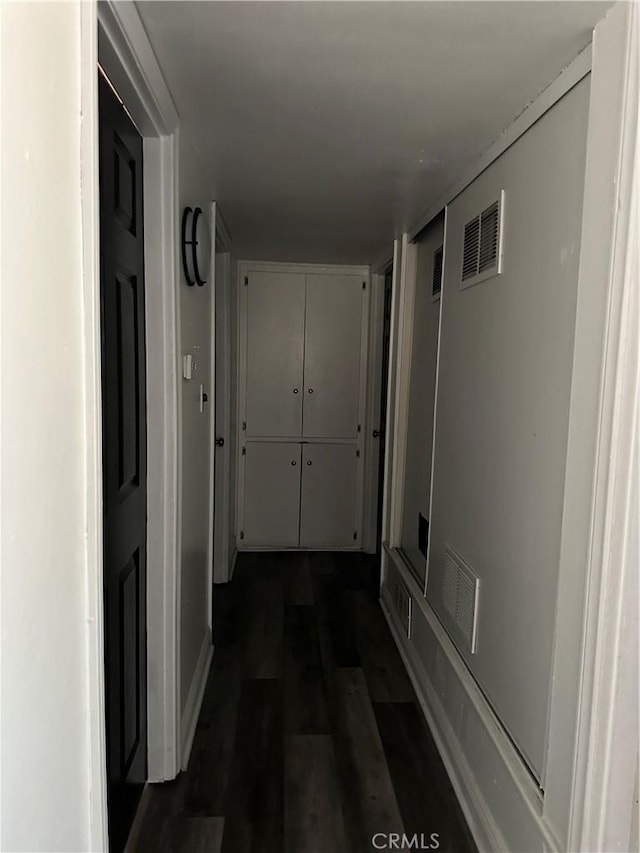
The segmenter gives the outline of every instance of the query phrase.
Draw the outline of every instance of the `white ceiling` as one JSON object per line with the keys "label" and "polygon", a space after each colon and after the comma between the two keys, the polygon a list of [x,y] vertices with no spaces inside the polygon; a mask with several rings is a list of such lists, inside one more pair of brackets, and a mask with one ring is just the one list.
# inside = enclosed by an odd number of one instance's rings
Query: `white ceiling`
{"label": "white ceiling", "polygon": [[462,168],[487,148],[534,97],[551,82],[591,39],[592,29],[611,3],[585,2],[220,2],[182,2],[138,2],[138,9],[181,116],[207,170],[208,193],[219,202],[239,256],[257,259],[368,263],[390,251],[392,239],[403,227],[410,227],[458,177]]}

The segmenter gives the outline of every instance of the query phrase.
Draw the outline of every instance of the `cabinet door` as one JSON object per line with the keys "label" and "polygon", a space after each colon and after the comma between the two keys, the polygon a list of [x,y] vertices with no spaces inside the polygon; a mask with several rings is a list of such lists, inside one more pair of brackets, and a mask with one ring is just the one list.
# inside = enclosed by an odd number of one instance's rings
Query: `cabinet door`
{"label": "cabinet door", "polygon": [[357,450],[355,444],[304,444],[302,458],[302,494],[300,536],[300,544],[304,547],[338,548],[353,547],[358,543],[353,537],[356,530],[356,494]]}
{"label": "cabinet door", "polygon": [[296,547],[299,543],[301,443],[247,442],[245,457],[243,539],[242,544],[247,546]]}
{"label": "cabinet door", "polygon": [[357,434],[361,359],[361,336],[363,299],[362,278],[354,275],[306,275],[306,328],[305,345],[303,435],[308,438],[355,438]]}
{"label": "cabinet door", "polygon": [[297,437],[301,435],[302,417],[305,302],[305,276],[280,272],[250,272],[247,290],[247,317],[246,430],[247,436],[266,437]]}

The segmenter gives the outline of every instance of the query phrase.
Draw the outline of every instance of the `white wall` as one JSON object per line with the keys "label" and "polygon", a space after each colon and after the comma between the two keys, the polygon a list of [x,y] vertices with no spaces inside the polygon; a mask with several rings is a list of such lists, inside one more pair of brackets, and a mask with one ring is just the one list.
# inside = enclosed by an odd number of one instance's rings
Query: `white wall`
{"label": "white wall", "polygon": [[[453,546],[479,575],[481,587],[477,655],[462,655],[538,777],[542,774],[546,730],[561,531],[585,164],[589,82],[585,79],[575,87],[451,204],[447,211],[446,264],[443,287],[430,552],[427,598],[446,623],[441,591],[445,545]],[[504,238],[504,274],[460,291],[462,237],[465,223],[496,198],[505,189]]]}
{"label": "white wall", "polygon": [[1,754],[0,847],[4,850],[88,851],[92,846],[90,815],[92,792],[90,758],[88,656],[89,586],[98,575],[97,553],[88,553],[92,493],[87,466],[89,436],[85,419],[87,384],[84,345],[80,162],[81,98],[80,3],[2,3],[0,10],[2,181],[1,256],[2,313],[1,318],[2,517]]}
{"label": "white wall", "polygon": [[441,215],[421,234],[418,241],[416,283],[415,287],[411,367],[403,513],[402,548],[424,585],[426,574],[426,559],[418,549],[418,516],[420,512],[428,520],[430,515],[430,492],[434,407],[435,401],[440,301],[432,297],[434,251],[443,244],[444,220]]}
{"label": "white wall", "polygon": [[[194,678],[204,645],[209,643],[208,617],[210,593],[208,567],[210,490],[209,468],[211,411],[213,402],[211,392],[211,281],[202,287],[188,287],[181,272],[179,286],[182,354],[191,353],[195,362],[192,380],[181,380],[182,407],[182,462],[181,623],[180,652],[181,678],[181,707],[184,715],[192,688],[197,691]],[[210,202],[203,179],[203,173],[188,136],[181,132],[180,138],[179,199],[180,216],[185,206],[200,206],[207,221],[206,232],[210,232]],[[201,382],[210,398],[201,414],[199,398]],[[209,280],[209,269],[207,265],[200,271],[203,277]]]}

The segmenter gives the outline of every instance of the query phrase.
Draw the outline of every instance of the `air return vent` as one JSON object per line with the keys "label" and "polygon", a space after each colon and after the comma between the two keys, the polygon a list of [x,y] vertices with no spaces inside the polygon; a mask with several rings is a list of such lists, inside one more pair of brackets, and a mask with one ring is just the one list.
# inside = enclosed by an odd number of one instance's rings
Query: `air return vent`
{"label": "air return vent", "polygon": [[504,198],[504,190],[501,190],[498,199],[488,206],[482,212],[466,223],[464,230],[461,287],[465,288],[502,273],[502,233]]}
{"label": "air return vent", "polygon": [[434,252],[433,261],[432,295],[434,300],[440,296],[442,284],[443,264],[443,247],[442,245]]}
{"label": "air return vent", "polygon": [[442,579],[442,602],[465,644],[466,650],[472,654],[476,653],[477,637],[477,626],[479,591],[479,579],[472,570],[459,555],[448,545],[445,550],[444,569]]}
{"label": "air return vent", "polygon": [[400,575],[396,569],[390,566],[387,582],[391,600],[395,611],[405,631],[407,638],[411,638],[412,599]]}

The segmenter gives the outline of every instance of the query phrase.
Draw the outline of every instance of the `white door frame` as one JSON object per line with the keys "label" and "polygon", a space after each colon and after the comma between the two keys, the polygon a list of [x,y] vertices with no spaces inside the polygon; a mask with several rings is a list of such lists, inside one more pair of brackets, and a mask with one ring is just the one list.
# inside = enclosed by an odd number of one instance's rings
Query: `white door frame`
{"label": "white door frame", "polygon": [[88,515],[88,546],[95,550],[99,569],[88,590],[92,616],[89,646],[90,739],[92,778],[91,850],[107,849],[107,824],[102,554],[101,364],[100,348],[98,59],[143,137],[145,229],[145,276],[155,286],[146,288],[148,501],[147,549],[148,777],[151,782],[174,778],[180,767],[179,646],[179,566],[181,471],[180,453],[181,419],[178,392],[178,359],[180,335],[176,241],[177,230],[178,116],[134,4],[89,1],[81,4],[81,60],[83,212],[83,260],[85,275],[85,351],[87,362],[87,430],[92,439],[87,463]]}
{"label": "white door frame", "polygon": [[[210,279],[212,283],[211,316],[212,339],[211,348],[211,394],[212,406],[210,430],[210,472],[209,549],[208,558],[210,603],[212,600],[213,584],[227,582],[230,578],[230,502],[228,498],[230,486],[231,376],[231,346],[230,342],[231,322],[231,237],[223,219],[218,202],[212,201],[211,206],[211,266]],[[220,464],[222,468],[223,499],[216,501],[216,472]],[[223,256],[223,274],[220,280],[217,274],[216,254]],[[222,361],[222,389],[216,384],[218,361]],[[224,334],[222,341],[217,340],[216,328],[221,317]],[[216,433],[221,433],[225,443],[223,447],[216,450]],[[209,625],[213,631],[213,619],[210,613]],[[219,418],[220,407],[222,412]]]}
{"label": "white door frame", "polygon": [[375,554],[377,549],[378,495],[379,469],[379,439],[373,438],[373,429],[380,430],[380,414],[382,383],[384,306],[385,288],[385,275],[383,271],[371,275],[371,293],[369,317],[369,348],[367,358],[367,401],[366,432],[364,436],[364,460],[365,468],[363,522],[363,550],[368,553]]}

